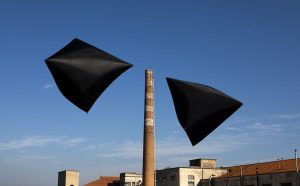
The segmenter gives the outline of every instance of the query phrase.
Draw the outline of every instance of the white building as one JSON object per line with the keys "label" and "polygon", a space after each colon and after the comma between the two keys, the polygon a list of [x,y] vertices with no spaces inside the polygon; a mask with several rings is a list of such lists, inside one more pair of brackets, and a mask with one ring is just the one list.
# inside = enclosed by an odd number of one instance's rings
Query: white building
{"label": "white building", "polygon": [[75,170],[67,170],[59,172],[58,173],[58,186],[79,186],[79,171]]}
{"label": "white building", "polygon": [[140,186],[142,183],[142,175],[140,174],[129,172],[124,172],[126,173],[121,173],[120,176],[120,186]]}
{"label": "white building", "polygon": [[216,176],[220,176],[228,172],[226,171],[228,170],[221,168],[217,168],[216,163],[216,159],[196,159],[194,160],[190,160],[190,166],[188,167],[184,167],[168,168],[161,170],[157,170],[156,173],[156,186],[195,186],[199,185],[200,181],[203,179],[209,179],[212,177]]}

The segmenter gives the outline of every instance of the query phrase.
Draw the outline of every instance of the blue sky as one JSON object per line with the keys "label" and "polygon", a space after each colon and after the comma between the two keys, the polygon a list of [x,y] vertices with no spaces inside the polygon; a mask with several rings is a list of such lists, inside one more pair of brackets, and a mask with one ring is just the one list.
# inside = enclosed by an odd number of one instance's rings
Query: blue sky
{"label": "blue sky", "polygon": [[[141,172],[142,158],[144,69],[150,68],[154,69],[156,110],[157,169],[169,166],[188,166],[188,160],[201,157],[217,158],[220,166],[275,160],[279,158],[292,158],[294,149],[300,149],[300,61],[300,1],[255,0],[201,1],[114,1],[0,1],[0,52],[1,56],[0,69],[0,104],[0,185],[13,186],[17,185],[32,186],[44,185],[48,186],[57,184],[57,172],[66,169],[75,169],[80,170],[82,184],[97,178],[101,175],[116,175],[125,171]],[[57,88],[45,64],[44,60],[76,37],[134,64],[134,66],[117,79],[101,96],[87,115],[63,97]],[[201,83],[214,87],[243,102],[243,106],[221,126],[196,146],[192,146],[177,120],[171,97],[165,80],[166,76]]]}

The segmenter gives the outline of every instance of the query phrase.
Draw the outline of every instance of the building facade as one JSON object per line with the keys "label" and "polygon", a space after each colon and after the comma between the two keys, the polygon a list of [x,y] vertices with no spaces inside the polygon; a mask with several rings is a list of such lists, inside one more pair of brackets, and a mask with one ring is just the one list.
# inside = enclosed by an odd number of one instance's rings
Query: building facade
{"label": "building facade", "polygon": [[190,166],[188,167],[183,167],[169,168],[161,170],[157,170],[156,173],[156,186],[195,186],[199,185],[200,181],[203,179],[208,179],[213,176],[220,176],[227,173],[227,169],[217,168],[216,163],[216,159],[197,159],[193,160],[190,160]]}
{"label": "building facade", "polygon": [[[300,186],[300,176],[298,168],[300,164],[300,159],[295,159],[281,160],[251,164],[218,168],[217,165],[216,159],[201,159],[190,160],[190,163],[188,167],[179,167],[162,169],[155,172],[155,186]],[[111,177],[110,181],[101,177],[102,182],[98,181],[91,182],[91,183],[83,186],[143,186],[142,174],[126,172],[120,174],[120,178],[116,177]],[[76,180],[76,176],[72,178],[71,174],[65,174],[70,176],[64,176],[64,170],[58,174],[62,174],[61,178],[74,179]],[[73,186],[69,181],[69,185],[65,184],[58,186]]]}
{"label": "building facade", "polygon": [[58,173],[58,186],[79,186],[79,171],[75,170],[67,170],[59,172]]}
{"label": "building facade", "polygon": [[141,186],[142,182],[142,174],[140,174],[129,172],[124,172],[126,173],[121,173],[120,176],[120,186]]}
{"label": "building facade", "polygon": [[119,179],[121,178],[114,176],[100,176],[100,178],[96,180],[95,180],[83,185],[84,186],[119,186]]}
{"label": "building facade", "polygon": [[290,159],[286,160],[280,160],[269,162],[258,163],[254,164],[250,164],[237,166],[227,167],[228,173],[218,177],[213,177],[210,179],[202,180],[200,185],[203,186],[300,186],[299,174],[297,166],[300,162],[300,159]]}

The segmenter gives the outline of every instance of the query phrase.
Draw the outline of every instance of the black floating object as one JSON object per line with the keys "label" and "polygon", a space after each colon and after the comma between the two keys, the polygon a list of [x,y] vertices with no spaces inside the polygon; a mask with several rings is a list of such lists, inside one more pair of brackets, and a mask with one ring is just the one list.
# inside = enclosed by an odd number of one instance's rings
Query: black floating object
{"label": "black floating object", "polygon": [[76,38],[67,45],[52,56],[45,60],[48,67],[51,72],[58,87],[62,94],[70,101],[78,107],[86,112],[88,112],[96,100],[113,81],[121,74],[132,66],[132,65],[114,56]]}
{"label": "black floating object", "polygon": [[176,112],[178,119],[181,125],[184,129],[188,136],[193,146],[200,142],[202,140],[220,125],[240,107],[242,103],[217,90],[213,88],[208,86],[190,82],[167,78],[168,85],[172,96]]}

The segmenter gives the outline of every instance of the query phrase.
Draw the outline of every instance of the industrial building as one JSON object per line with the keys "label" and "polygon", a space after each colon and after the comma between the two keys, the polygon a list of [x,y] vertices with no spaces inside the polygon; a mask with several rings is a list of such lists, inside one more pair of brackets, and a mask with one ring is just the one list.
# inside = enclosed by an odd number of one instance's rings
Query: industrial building
{"label": "industrial building", "polygon": [[299,173],[298,166],[300,162],[299,158],[295,159],[291,159],[283,160],[283,159],[275,161],[259,163],[242,165],[237,166],[227,167],[227,173],[220,176],[214,176],[208,179],[203,180],[200,182],[200,186],[300,186]]}
{"label": "industrial building", "polygon": [[100,176],[100,178],[83,185],[84,186],[140,186],[142,182],[142,174],[139,174],[131,172],[120,173],[120,177],[114,176]]}
{"label": "industrial building", "polygon": [[[185,167],[177,167],[164,169],[155,171],[155,186],[300,186],[300,176],[297,167],[300,163],[300,159],[290,159],[284,160],[282,159],[274,161],[257,163],[226,167],[217,167],[217,163],[216,159],[199,158],[201,159],[189,160],[189,166]],[[113,176],[104,177],[84,185],[85,186],[139,186],[143,185],[142,174],[139,174],[130,172],[120,173],[120,177],[111,177]]]}
{"label": "industrial building", "polygon": [[83,185],[84,186],[117,186],[121,185],[119,183],[120,178],[115,176],[100,176],[100,178],[96,180],[95,180]]}
{"label": "industrial building", "polygon": [[203,179],[209,179],[212,175],[216,176],[220,176],[227,173],[227,170],[222,168],[217,168],[216,159],[211,159],[204,158],[200,159],[190,160],[190,164],[188,167],[184,167],[168,168],[156,171],[156,186],[195,186]]}
{"label": "industrial building", "polygon": [[139,174],[131,172],[124,172],[126,173],[121,173],[120,176],[120,186],[140,186],[142,183],[142,174]]}
{"label": "industrial building", "polygon": [[[154,172],[156,176],[155,183],[156,186],[195,186],[199,183],[201,179],[207,179],[212,175],[216,176],[220,176],[227,173],[227,169],[223,168],[217,168],[216,159],[211,159],[203,158],[201,159],[190,160],[190,164],[188,167],[184,167],[168,168],[160,170],[157,170]],[[120,173],[120,177],[100,177],[100,179],[96,180],[84,185],[85,186],[139,186],[143,185],[142,174],[139,174],[130,172]],[[110,180],[107,178],[114,178]],[[119,178],[118,181],[116,178]]]}

